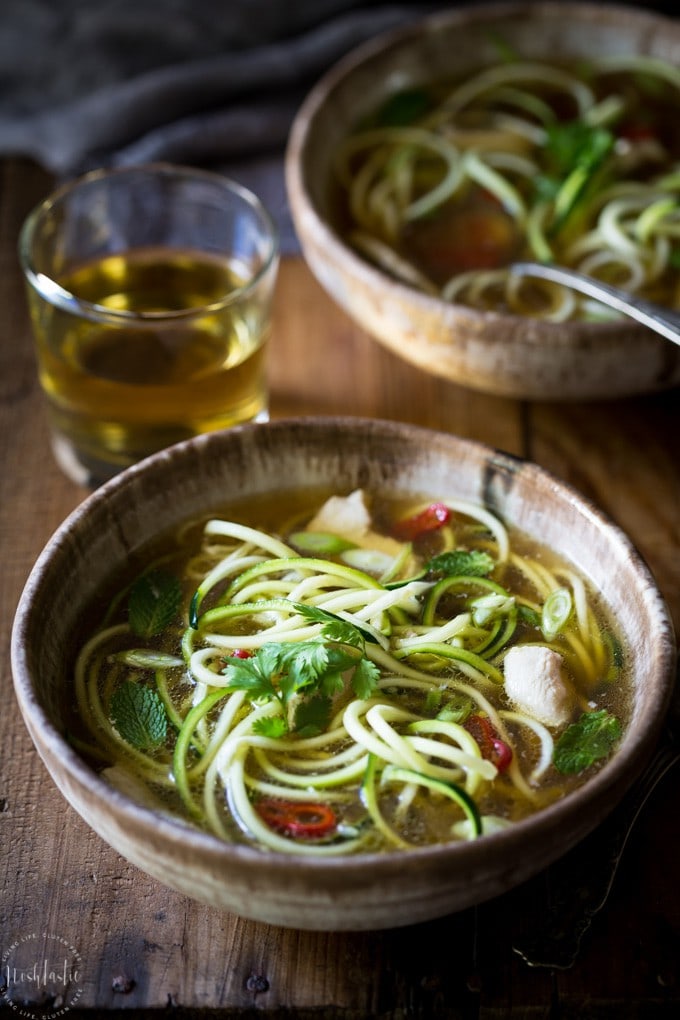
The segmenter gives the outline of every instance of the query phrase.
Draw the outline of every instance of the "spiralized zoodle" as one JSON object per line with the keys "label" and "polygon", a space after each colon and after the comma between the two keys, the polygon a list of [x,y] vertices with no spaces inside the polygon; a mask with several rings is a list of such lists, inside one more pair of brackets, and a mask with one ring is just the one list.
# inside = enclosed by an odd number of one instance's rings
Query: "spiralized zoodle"
{"label": "spiralized zoodle", "polygon": [[339,147],[335,160],[336,180],[341,196],[340,228],[357,251],[404,282],[449,301],[555,321],[604,318],[613,314],[602,306],[559,285],[514,275],[507,268],[513,260],[531,259],[568,266],[672,307],[680,304],[676,270],[680,264],[680,152],[674,132],[680,101],[680,69],[652,57],[620,54],[558,67],[517,58],[482,70],[447,89],[442,82],[396,94]]}
{"label": "spiralized zoodle", "polygon": [[[621,704],[620,651],[578,574],[567,566],[520,550],[500,520],[481,507],[455,501],[412,505],[382,533],[366,525],[353,536],[346,524],[333,533],[289,526],[275,533],[214,517],[202,526],[200,548],[187,559],[168,553],[152,564],[112,606],[101,629],[83,645],[75,670],[77,709],[88,733],[73,743],[102,762],[112,783],[144,787],[148,795],[224,839],[295,854],[318,856],[401,849],[445,840],[470,839],[508,825],[561,796],[590,767],[556,769],[555,750],[562,736],[576,727],[543,720],[507,696],[504,659],[510,649],[528,646],[555,654],[564,665],[565,689],[571,696],[570,720],[614,720],[602,707]],[[183,592],[175,574],[182,565]]]}

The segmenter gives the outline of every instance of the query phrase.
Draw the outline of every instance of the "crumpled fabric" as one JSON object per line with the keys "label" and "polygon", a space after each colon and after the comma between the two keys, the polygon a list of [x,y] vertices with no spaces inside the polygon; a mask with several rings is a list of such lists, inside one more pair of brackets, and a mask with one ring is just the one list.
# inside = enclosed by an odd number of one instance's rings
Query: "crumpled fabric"
{"label": "crumpled fabric", "polygon": [[3,0],[0,15],[0,154],[31,158],[63,180],[95,167],[127,165],[159,160],[218,169],[251,188],[265,201],[279,226],[283,251],[296,251],[297,244],[288,211],[283,178],[283,153],[294,114],[314,82],[343,55],[369,38],[451,4],[366,2],[354,0]]}
{"label": "crumpled fabric", "polygon": [[[388,0],[0,0],[0,155],[30,157],[62,179],[93,168],[163,160],[221,170],[258,193],[279,223],[283,251],[295,251],[297,244],[288,211],[283,176],[283,154],[292,119],[311,86],[336,60],[369,38],[438,10],[458,6],[455,0],[406,0],[399,4]],[[636,1],[637,5],[675,15],[677,0]]]}

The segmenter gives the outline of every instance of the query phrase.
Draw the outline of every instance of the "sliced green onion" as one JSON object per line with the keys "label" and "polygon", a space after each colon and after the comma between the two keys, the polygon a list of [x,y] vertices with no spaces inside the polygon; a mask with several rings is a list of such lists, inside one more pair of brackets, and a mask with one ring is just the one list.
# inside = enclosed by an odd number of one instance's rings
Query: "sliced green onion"
{"label": "sliced green onion", "polygon": [[546,640],[551,642],[563,628],[571,615],[573,604],[571,592],[566,588],[562,587],[552,591],[544,603],[541,620],[541,629]]}
{"label": "sliced green onion", "polygon": [[300,552],[312,555],[337,555],[354,548],[357,544],[339,535],[325,532],[307,531],[297,531],[288,536],[290,541]]}
{"label": "sliced green onion", "polygon": [[111,661],[115,660],[123,663],[128,666],[144,669],[158,670],[184,666],[184,660],[176,656],[150,649],[137,648],[124,650],[113,654],[110,658]]}
{"label": "sliced green onion", "polygon": [[481,626],[499,617],[506,616],[515,607],[515,600],[513,596],[507,596],[495,593],[476,598],[470,602],[470,608],[472,611],[472,619],[475,625]]}
{"label": "sliced green onion", "polygon": [[340,558],[349,566],[367,573],[381,576],[393,568],[395,557],[377,549],[357,548],[351,548],[341,553]]}

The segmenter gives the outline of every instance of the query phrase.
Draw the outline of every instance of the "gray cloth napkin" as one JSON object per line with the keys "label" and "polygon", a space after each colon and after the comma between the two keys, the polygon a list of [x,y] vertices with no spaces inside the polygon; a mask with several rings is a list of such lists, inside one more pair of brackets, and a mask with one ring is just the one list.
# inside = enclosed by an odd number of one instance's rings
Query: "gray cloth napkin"
{"label": "gray cloth napkin", "polygon": [[123,165],[160,160],[220,169],[260,194],[279,224],[284,252],[296,250],[296,241],[288,212],[283,179],[283,151],[292,119],[309,87],[341,56],[368,38],[449,4],[399,4],[350,0],[2,0],[0,15],[0,154],[30,157],[63,179],[95,167]]}
{"label": "gray cloth napkin", "polygon": [[[297,249],[285,195],[282,155],[292,119],[307,91],[336,60],[366,39],[457,2],[366,0],[0,0],[0,155],[29,156],[63,179],[94,167],[162,160],[219,169],[253,189],[266,202],[279,225],[284,252]],[[638,0],[636,4],[675,14],[677,0],[647,3]]]}

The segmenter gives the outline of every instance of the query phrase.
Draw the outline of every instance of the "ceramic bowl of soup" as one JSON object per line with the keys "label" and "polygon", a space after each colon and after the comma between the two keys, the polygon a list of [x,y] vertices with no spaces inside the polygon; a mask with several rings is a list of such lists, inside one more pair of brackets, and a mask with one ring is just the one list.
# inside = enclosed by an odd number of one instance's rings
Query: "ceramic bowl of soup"
{"label": "ceramic bowl of soup", "polygon": [[569,290],[510,272],[517,260],[568,266],[668,307],[678,306],[677,249],[677,113],[680,106],[680,25],[658,14],[608,5],[540,3],[461,7],[369,41],[326,73],[300,107],[290,135],[286,164],[288,196],[303,255],[326,291],[362,328],[400,357],[425,370],[480,391],[517,398],[574,399],[616,397],[670,387],[680,381],[680,350],[654,333]]}
{"label": "ceramic bowl of soup", "polygon": [[12,666],[18,704],[35,746],[63,797],[124,858],[178,892],[248,918],[299,929],[375,929],[405,925],[463,909],[509,890],[549,864],[597,826],[642,770],[659,737],[672,685],[674,641],[669,615],[652,576],[627,537],[580,495],[538,467],[471,441],[404,424],[357,419],[289,419],[197,437],[135,465],[90,495],[59,528],[41,554],[24,588],[12,632]]}

